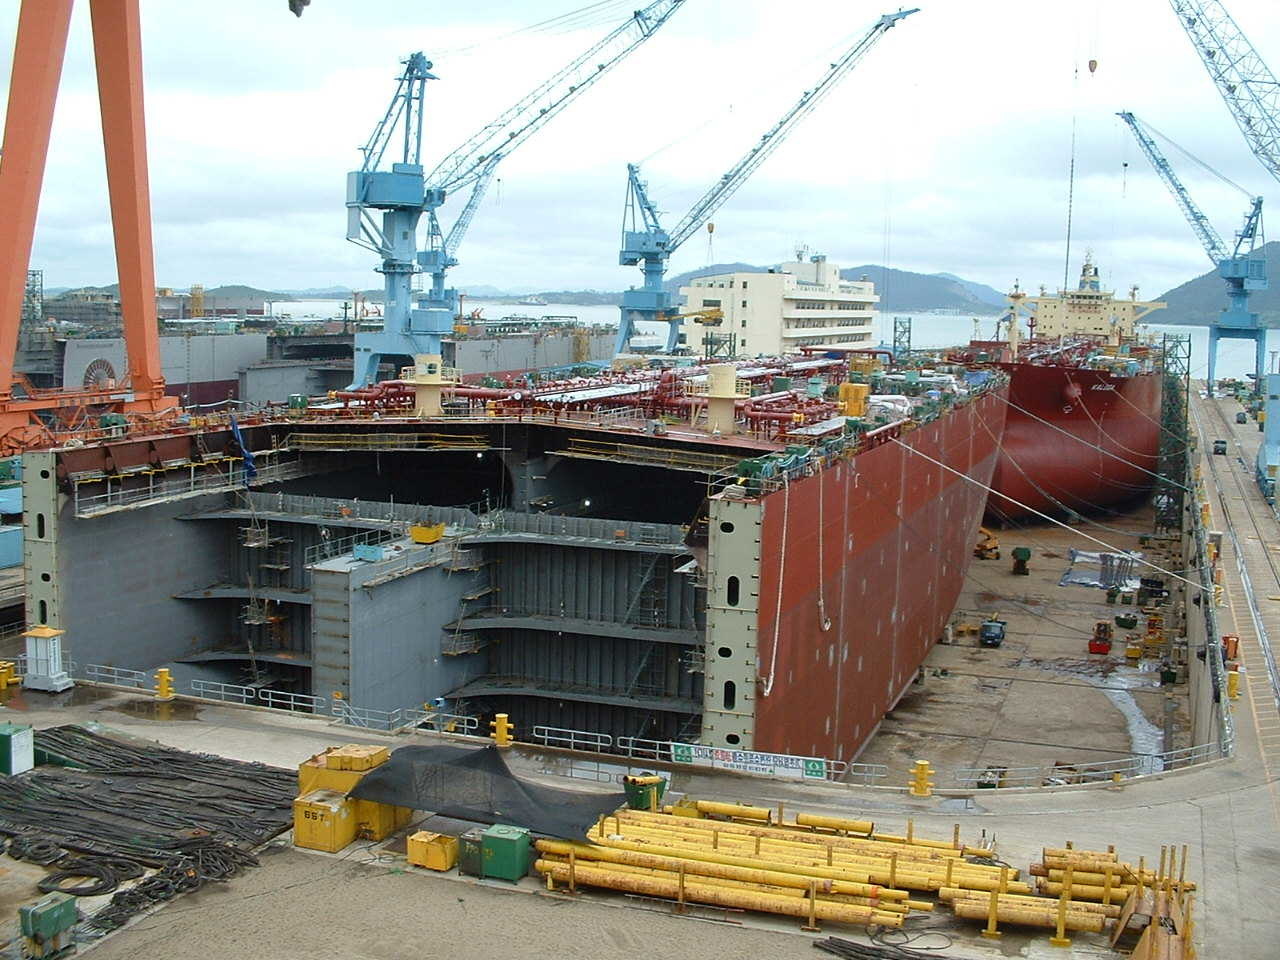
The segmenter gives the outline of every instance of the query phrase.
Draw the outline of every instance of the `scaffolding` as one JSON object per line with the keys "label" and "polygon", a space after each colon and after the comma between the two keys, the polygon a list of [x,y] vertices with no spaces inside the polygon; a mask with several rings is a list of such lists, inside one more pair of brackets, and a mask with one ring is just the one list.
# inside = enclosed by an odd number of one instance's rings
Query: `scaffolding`
{"label": "scaffolding", "polygon": [[707,328],[702,339],[702,355],[707,360],[729,361],[737,358],[737,334],[732,331],[723,334]]}
{"label": "scaffolding", "polygon": [[1162,380],[1160,433],[1154,502],[1155,512],[1154,522],[1156,534],[1181,531],[1188,472],[1188,423],[1191,343],[1190,335],[1164,334],[1162,340]]}
{"label": "scaffolding", "polygon": [[43,270],[28,270],[21,311],[20,328],[24,330],[29,330],[41,324],[43,320],[44,310]]}
{"label": "scaffolding", "polygon": [[904,364],[910,359],[912,351],[911,335],[912,317],[894,317],[893,340],[893,358],[895,363]]}

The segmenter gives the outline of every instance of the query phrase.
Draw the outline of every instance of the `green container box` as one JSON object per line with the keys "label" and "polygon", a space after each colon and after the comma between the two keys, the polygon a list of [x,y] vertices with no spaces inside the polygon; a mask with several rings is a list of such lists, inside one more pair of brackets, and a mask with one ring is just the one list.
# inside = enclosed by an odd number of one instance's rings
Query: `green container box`
{"label": "green container box", "polygon": [[632,777],[628,776],[622,781],[629,809],[650,811],[659,807],[663,798],[667,784],[666,779],[658,779],[652,783],[641,782],[648,777]]}
{"label": "green container box", "polygon": [[461,874],[480,878],[484,876],[483,839],[484,832],[482,828],[473,828],[460,836],[459,843],[458,869]]}
{"label": "green container box", "polygon": [[20,928],[23,936],[48,941],[74,927],[77,920],[77,910],[75,900],[72,896],[60,893],[52,893],[33,904],[19,907]]}
{"label": "green container box", "polygon": [[517,882],[528,874],[531,861],[532,841],[529,830],[523,828],[500,824],[484,829],[482,846],[483,860],[483,876]]}
{"label": "green container box", "polygon": [[5,722],[0,724],[0,773],[7,775],[15,775],[31,770],[34,765],[34,746],[33,727]]}

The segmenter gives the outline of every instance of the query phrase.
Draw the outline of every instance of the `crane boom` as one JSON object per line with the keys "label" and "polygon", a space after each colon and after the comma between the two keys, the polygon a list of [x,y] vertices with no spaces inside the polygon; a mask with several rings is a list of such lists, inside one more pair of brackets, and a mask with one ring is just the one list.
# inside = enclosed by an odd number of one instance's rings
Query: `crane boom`
{"label": "crane boom", "polygon": [[628,185],[619,262],[626,266],[642,264],[643,285],[624,292],[616,350],[620,353],[626,349],[638,321],[666,320],[669,324],[667,352],[675,349],[678,336],[679,318],[671,304],[671,296],[661,287],[668,257],[707,222],[716,210],[731,197],[788,135],[896,23],[919,10],[914,8],[882,15],[867,33],[830,66],[814,88],[805,91],[801,98],[692,206],[670,234],[662,228],[660,217],[635,164],[628,165]]}
{"label": "crane boom", "polygon": [[426,179],[429,186],[448,191],[456,190],[482,176],[495,155],[509,153],[650,37],[678,10],[685,0],[658,0],[633,13],[630,18],[475,133],[439,163]]}
{"label": "crane boom", "polygon": [[695,203],[671,232],[667,251],[673,252],[704,225],[721,205],[727,201],[782,142],[796,125],[850,72],[889,29],[919,8],[883,15],[863,38],[831,66],[812,90],[806,90],[799,99],[728,172]]}
{"label": "crane boom", "polygon": [[1266,263],[1257,245],[1262,237],[1262,197],[1252,197],[1251,207],[1230,251],[1191,197],[1148,132],[1150,128],[1128,111],[1117,114],[1130,128],[1146,156],[1169,189],[1226,285],[1228,304],[1209,328],[1207,388],[1211,396],[1214,388],[1217,349],[1220,338],[1252,339],[1255,344],[1256,383],[1260,385],[1265,368],[1266,325],[1249,308],[1250,293],[1268,288]]}
{"label": "crane boom", "polygon": [[1216,0],[1170,0],[1173,9],[1255,156],[1276,179],[1280,181],[1280,83],[1222,4]]}
{"label": "crane boom", "polygon": [[[654,0],[465,141],[425,176],[421,165],[424,91],[433,65],[418,52],[408,58],[391,103],[363,148],[363,167],[347,176],[348,238],[376,252],[382,259],[386,307],[383,330],[356,333],[354,387],[373,382],[383,358],[440,354],[441,337],[451,331],[459,308],[457,292],[445,287],[446,271],[457,263],[456,252],[481,203],[500,161],[654,34],[686,0]],[[446,235],[436,215],[452,192],[470,189],[468,199]],[[414,275],[429,273],[432,281],[427,291],[415,290]],[[426,246],[419,250],[417,231],[424,214],[426,218]],[[392,159],[389,170],[381,169],[388,154]]]}
{"label": "crane boom", "polygon": [[1117,114],[1129,127],[1147,159],[1168,188],[1210,259],[1215,265],[1229,257],[1225,243],[1204,214],[1194,202],[1142,122],[1130,112],[1124,111]]}

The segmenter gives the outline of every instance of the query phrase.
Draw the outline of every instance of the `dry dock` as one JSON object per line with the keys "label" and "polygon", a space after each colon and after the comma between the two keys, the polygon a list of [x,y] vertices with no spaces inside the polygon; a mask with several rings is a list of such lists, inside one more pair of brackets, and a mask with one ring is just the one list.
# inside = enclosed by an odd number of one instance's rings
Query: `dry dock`
{"label": "dry dock", "polygon": [[[1088,654],[1087,643],[1095,622],[1135,613],[1133,606],[1108,604],[1102,588],[1058,584],[1070,564],[1069,549],[1092,546],[1074,532],[1047,523],[1000,531],[1001,559],[973,560],[953,621],[953,641],[932,648],[921,676],[886,719],[860,761],[887,764],[894,780],[902,780],[916,758],[927,757],[938,769],[971,771],[974,778],[989,770],[1058,764],[1068,768],[1141,754],[1157,754],[1189,746],[1186,684],[1162,685],[1158,663],[1148,660],[1136,665],[1125,662],[1122,642],[1108,655]],[[1122,550],[1143,550],[1138,537],[1151,529],[1151,512],[1146,508],[1106,518],[1105,527],[1083,524],[1080,529]],[[1007,636],[1000,648],[981,648],[975,635],[960,629],[994,616],[1007,622]],[[1010,557],[1016,546],[1032,549],[1028,575],[1013,575]]]}

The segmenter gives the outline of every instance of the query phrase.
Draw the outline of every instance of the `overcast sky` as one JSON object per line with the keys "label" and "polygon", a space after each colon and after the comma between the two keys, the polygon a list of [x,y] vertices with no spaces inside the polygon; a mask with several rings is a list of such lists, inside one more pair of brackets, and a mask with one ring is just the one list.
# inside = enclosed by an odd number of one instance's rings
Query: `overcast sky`
{"label": "overcast sky", "polygon": [[[799,243],[842,264],[880,263],[923,272],[947,271],[997,287],[1062,283],[1071,134],[1076,123],[1076,183],[1071,275],[1090,248],[1109,283],[1153,296],[1209,268],[1206,256],[1114,111],[1128,108],[1233,180],[1280,207],[1280,187],[1253,158],[1165,0],[922,0],[923,10],[894,28],[715,217],[714,260],[766,263],[789,259]],[[639,0],[603,3],[581,29],[530,32],[520,28],[583,6],[588,0],[315,0],[300,20],[287,13],[285,0],[220,0],[215,5],[141,0],[158,281],[165,285],[244,283],[266,288],[382,285],[371,254],[345,241],[344,177],[392,94],[402,57],[420,48],[435,64],[427,95],[428,158],[434,161],[623,18]],[[864,0],[688,0],[659,34],[507,159],[462,248],[452,283],[535,289],[619,289],[639,281],[639,270],[616,265],[627,161],[641,161],[668,226],[889,6]],[[32,263],[52,286],[109,283],[115,278],[86,2],[77,6],[58,105]],[[1171,153],[1189,189],[1221,233],[1229,237],[1247,207],[1247,199]],[[1274,0],[1228,0],[1227,6],[1273,69],[1280,70],[1280,5]],[[700,233],[673,256],[672,273],[707,263],[707,239]],[[15,33],[17,2],[0,4],[2,36]],[[0,70],[6,89],[12,48],[5,40]]]}

